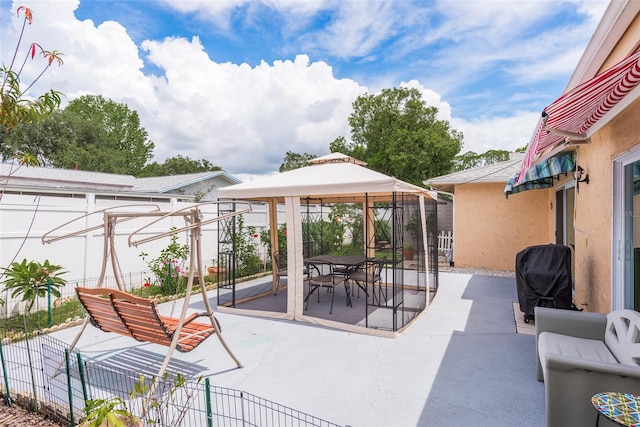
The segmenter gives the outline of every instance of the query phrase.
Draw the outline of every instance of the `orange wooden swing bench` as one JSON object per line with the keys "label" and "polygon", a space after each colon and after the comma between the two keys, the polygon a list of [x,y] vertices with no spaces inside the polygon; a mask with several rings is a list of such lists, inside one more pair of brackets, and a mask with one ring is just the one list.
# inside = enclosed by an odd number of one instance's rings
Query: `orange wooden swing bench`
{"label": "orange wooden swing bench", "polygon": [[[106,332],[112,332],[131,337],[139,341],[155,343],[166,346],[171,345],[179,319],[158,314],[155,300],[136,296],[114,289],[77,287],[76,292],[81,303],[89,315],[93,325]],[[208,316],[208,313],[195,313],[185,319],[177,344],[176,349],[181,352],[188,352],[194,349],[207,338],[216,332],[216,328],[210,323],[195,322],[198,317]]]}

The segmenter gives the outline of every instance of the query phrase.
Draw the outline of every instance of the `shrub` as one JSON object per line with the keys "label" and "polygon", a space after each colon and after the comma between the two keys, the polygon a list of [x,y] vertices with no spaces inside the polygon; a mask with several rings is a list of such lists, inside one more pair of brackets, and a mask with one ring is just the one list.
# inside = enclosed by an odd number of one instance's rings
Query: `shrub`
{"label": "shrub", "polygon": [[26,258],[20,263],[16,262],[12,263],[10,267],[4,269],[5,278],[2,283],[4,283],[6,289],[11,291],[11,297],[22,296],[22,301],[29,301],[26,311],[30,311],[38,297],[45,297],[49,291],[57,298],[61,297],[60,288],[66,284],[66,281],[60,276],[66,273],[61,266],[51,264],[48,259],[41,263],[34,261],[27,262]]}

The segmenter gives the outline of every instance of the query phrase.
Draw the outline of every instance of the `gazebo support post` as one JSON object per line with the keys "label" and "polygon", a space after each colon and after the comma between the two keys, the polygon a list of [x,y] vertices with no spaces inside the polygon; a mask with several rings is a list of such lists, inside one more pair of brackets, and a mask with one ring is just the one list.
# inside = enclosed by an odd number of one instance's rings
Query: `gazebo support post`
{"label": "gazebo support post", "polygon": [[278,226],[277,205],[277,201],[273,198],[269,200],[269,217],[270,231],[271,253],[272,268],[273,272],[272,287],[272,291],[276,293],[278,284],[277,275],[279,272],[275,270],[280,267],[273,262],[274,255],[279,249]]}
{"label": "gazebo support post", "polygon": [[[429,264],[428,247],[428,243],[426,226],[426,222],[425,199],[421,193],[418,197],[419,197],[419,204],[421,220],[422,228],[421,226],[424,253],[422,254],[424,258],[425,262],[425,269],[426,297],[426,305],[428,306],[430,302],[430,283]],[[419,278],[418,283],[419,285]]]}
{"label": "gazebo support post", "polygon": [[285,197],[286,220],[287,234],[287,270],[288,274],[287,279],[288,283],[287,292],[287,314],[298,320],[302,319],[304,304],[304,289],[303,268],[304,264],[303,253],[302,222],[300,197]]}

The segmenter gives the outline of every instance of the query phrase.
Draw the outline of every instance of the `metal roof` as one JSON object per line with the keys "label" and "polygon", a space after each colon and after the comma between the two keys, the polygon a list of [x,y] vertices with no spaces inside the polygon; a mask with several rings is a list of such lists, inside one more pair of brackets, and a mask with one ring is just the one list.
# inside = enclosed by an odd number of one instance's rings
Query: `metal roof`
{"label": "metal roof", "polygon": [[429,179],[424,183],[432,188],[440,191],[453,192],[454,187],[458,185],[476,183],[500,183],[504,184],[519,171],[524,154],[522,153],[511,153],[509,160],[482,167],[478,167]]}
{"label": "metal roof", "polygon": [[237,184],[242,182],[240,180],[224,171],[215,171],[213,172],[204,172],[191,174],[175,175],[158,177],[136,178],[134,184],[135,188],[144,191],[149,191],[166,192],[187,186],[188,185],[219,177],[222,179],[229,181],[230,184]]}
{"label": "metal roof", "polygon": [[16,164],[0,163],[0,184],[6,189],[23,190],[36,189],[43,191],[59,192],[64,190],[79,192],[110,192],[144,194],[154,193],[161,194],[199,182],[219,177],[233,185],[242,181],[224,171],[205,172],[201,173],[147,178],[137,178],[131,175],[125,175],[88,171],[22,166]]}

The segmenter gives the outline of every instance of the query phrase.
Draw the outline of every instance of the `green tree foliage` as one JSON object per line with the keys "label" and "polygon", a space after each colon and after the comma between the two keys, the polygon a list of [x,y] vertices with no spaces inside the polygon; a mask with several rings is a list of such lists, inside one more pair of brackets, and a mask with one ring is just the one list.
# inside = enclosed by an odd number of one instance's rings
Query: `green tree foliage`
{"label": "green tree foliage", "polygon": [[486,166],[509,160],[509,151],[505,150],[488,150],[487,152],[480,154],[470,151],[457,156],[454,159],[453,173],[454,172],[471,169],[473,168]]}
{"label": "green tree foliage", "polygon": [[41,166],[53,166],[65,169],[77,169],[139,176],[145,165],[152,156],[154,145],[148,138],[146,130],[141,127],[137,112],[130,110],[126,105],[107,100],[100,96],[86,95],[71,101],[64,110],[58,110],[45,119],[35,123],[24,123],[10,130],[5,136],[5,146],[2,154],[3,158],[15,157],[17,153],[28,152],[33,154]]}
{"label": "green tree foliage", "polygon": [[36,123],[21,123],[5,133],[3,139],[4,143],[2,153],[1,153],[3,160],[21,156],[21,153],[29,153],[34,159],[36,164],[43,166],[48,166],[52,164],[57,152],[63,152],[68,148],[69,144],[74,138],[74,134],[72,128],[64,118],[62,110],[56,110]]}
{"label": "green tree foliage", "polygon": [[211,171],[217,171],[221,170],[221,167],[212,165],[207,159],[195,160],[187,156],[177,155],[177,156],[167,158],[164,163],[152,162],[144,167],[140,175],[142,177],[168,176]]}
{"label": "green tree foliage", "polygon": [[423,181],[431,177],[449,173],[452,167],[454,158],[459,152],[462,146],[462,133],[451,128],[448,121],[436,119],[438,108],[427,106],[416,88],[393,88],[384,90],[378,95],[366,94],[359,96],[353,104],[353,112],[349,118],[352,142],[348,142],[341,136],[329,144],[332,151],[339,151],[364,161],[372,169],[417,185],[423,186]]}
{"label": "green tree foliage", "polygon": [[77,168],[86,170],[124,174],[139,175],[152,155],[154,143],[148,140],[148,135],[145,129],[141,126],[137,112],[129,109],[126,105],[105,99],[101,96],[86,95],[71,101],[64,111],[64,118],[73,130],[73,139],[69,141],[65,150],[56,152],[53,162],[54,166],[69,169]]}
{"label": "green tree foliage", "polygon": [[308,165],[307,161],[317,157],[316,155],[305,153],[301,154],[290,151],[287,151],[284,160],[279,169],[279,172],[283,172],[291,170],[300,168]]}

